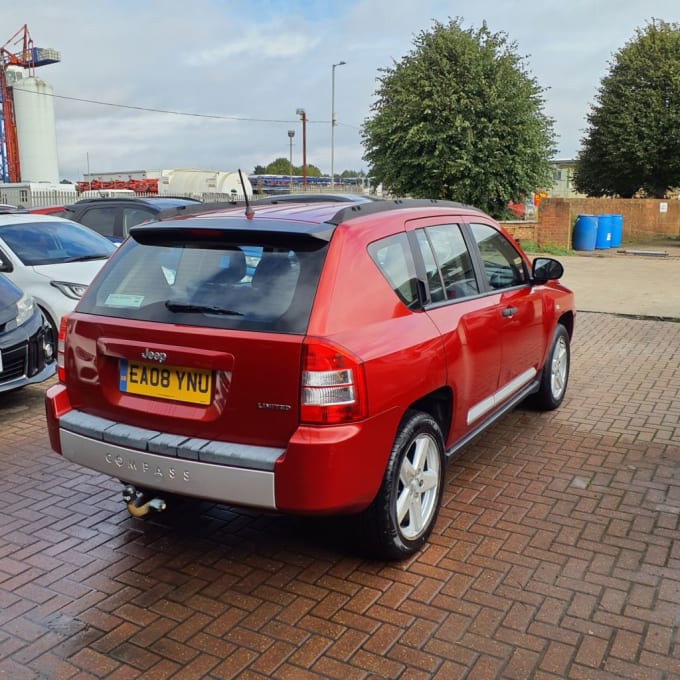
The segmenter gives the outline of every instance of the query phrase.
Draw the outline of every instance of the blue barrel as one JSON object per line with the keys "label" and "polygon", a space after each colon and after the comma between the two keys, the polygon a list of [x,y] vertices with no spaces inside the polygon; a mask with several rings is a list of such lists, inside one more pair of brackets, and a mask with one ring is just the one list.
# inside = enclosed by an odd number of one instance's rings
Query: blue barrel
{"label": "blue barrel", "polygon": [[590,251],[595,249],[598,229],[598,218],[594,215],[579,215],[574,226],[573,237],[573,248],[576,250]]}
{"label": "blue barrel", "polygon": [[598,215],[598,221],[597,234],[595,248],[598,249],[607,249],[611,247],[613,215],[608,214]]}
{"label": "blue barrel", "polygon": [[616,248],[620,247],[622,242],[623,224],[623,216],[619,214],[615,214],[611,216],[612,218],[612,227],[611,246],[612,248],[616,247]]}

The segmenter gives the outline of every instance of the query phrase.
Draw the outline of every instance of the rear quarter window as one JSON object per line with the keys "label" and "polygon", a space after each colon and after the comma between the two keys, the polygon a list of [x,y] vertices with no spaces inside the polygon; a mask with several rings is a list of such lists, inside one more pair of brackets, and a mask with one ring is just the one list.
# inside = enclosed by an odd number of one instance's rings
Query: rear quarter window
{"label": "rear quarter window", "polygon": [[371,257],[387,281],[401,301],[409,308],[416,308],[419,304],[415,268],[409,243],[405,233],[399,233],[368,245],[368,250]]}

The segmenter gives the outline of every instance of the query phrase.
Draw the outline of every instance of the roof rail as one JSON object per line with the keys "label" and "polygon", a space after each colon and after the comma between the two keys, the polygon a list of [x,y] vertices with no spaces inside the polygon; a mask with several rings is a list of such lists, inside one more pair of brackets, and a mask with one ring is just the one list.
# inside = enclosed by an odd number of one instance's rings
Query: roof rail
{"label": "roof rail", "polygon": [[434,207],[460,209],[472,210],[484,215],[483,211],[476,207],[451,201],[432,199],[395,199],[393,200],[386,200],[352,204],[339,210],[331,219],[327,220],[327,222],[336,226],[351,219],[363,216],[387,211],[411,208]]}

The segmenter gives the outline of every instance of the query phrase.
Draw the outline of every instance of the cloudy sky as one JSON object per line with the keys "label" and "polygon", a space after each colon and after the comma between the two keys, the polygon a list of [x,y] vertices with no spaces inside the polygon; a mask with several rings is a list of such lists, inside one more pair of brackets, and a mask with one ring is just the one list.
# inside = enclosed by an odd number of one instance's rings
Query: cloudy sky
{"label": "cloudy sky", "polygon": [[547,90],[545,112],[555,119],[559,158],[573,157],[578,151],[586,114],[613,55],[652,18],[680,22],[679,0],[347,0],[150,0],[82,1],[26,0],[0,3],[1,45],[26,23],[36,46],[54,48],[61,53],[62,62],[37,69],[36,75],[49,83],[54,91],[60,175],[78,181],[86,171],[97,172],[171,168],[196,168],[252,171],[255,165],[290,156],[288,130],[294,129],[293,163],[302,165],[302,128],[297,108],[307,112],[307,161],[330,172],[331,138],[332,64],[347,62],[335,69],[335,171],[366,169],[360,135],[361,124],[369,115],[379,69],[390,66],[412,50],[414,35],[438,22],[461,16],[464,26],[478,27],[485,20],[492,32],[505,32],[525,57],[528,72]]}

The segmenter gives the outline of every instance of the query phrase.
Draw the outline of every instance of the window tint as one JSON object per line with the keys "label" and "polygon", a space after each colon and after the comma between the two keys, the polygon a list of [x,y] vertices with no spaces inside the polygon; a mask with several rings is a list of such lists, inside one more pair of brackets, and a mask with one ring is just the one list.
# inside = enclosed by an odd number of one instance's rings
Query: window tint
{"label": "window tint", "polygon": [[123,208],[123,236],[128,236],[130,228],[136,225],[149,220],[154,219],[154,213],[150,211],[137,208]]}
{"label": "window tint", "polygon": [[491,226],[483,224],[471,224],[470,226],[475,240],[479,248],[488,284],[495,289],[500,289],[520,285],[526,282],[528,278],[523,259],[505,236]]}
{"label": "window tint", "polygon": [[[477,294],[479,290],[470,255],[462,235],[459,225],[451,224],[428,227],[418,232],[418,241],[425,263],[432,302],[465,298]],[[433,260],[438,269],[438,273],[433,270]]]}
{"label": "window tint", "polygon": [[251,235],[246,243],[230,239],[228,243],[174,242],[141,244],[132,237],[120,247],[111,266],[105,269],[95,285],[91,286],[81,302],[80,311],[109,316],[187,325],[296,333],[305,333],[327,246],[326,242],[308,239],[303,243],[283,245],[279,236],[276,246],[263,241],[256,245]]}
{"label": "window tint", "polygon": [[114,228],[117,208],[113,207],[99,207],[86,210],[83,214],[79,221],[83,224],[103,235],[109,237],[115,235]]}
{"label": "window tint", "polygon": [[401,301],[410,308],[418,306],[417,283],[415,269],[409,244],[405,233],[400,233],[370,244],[368,249],[371,257]]}

